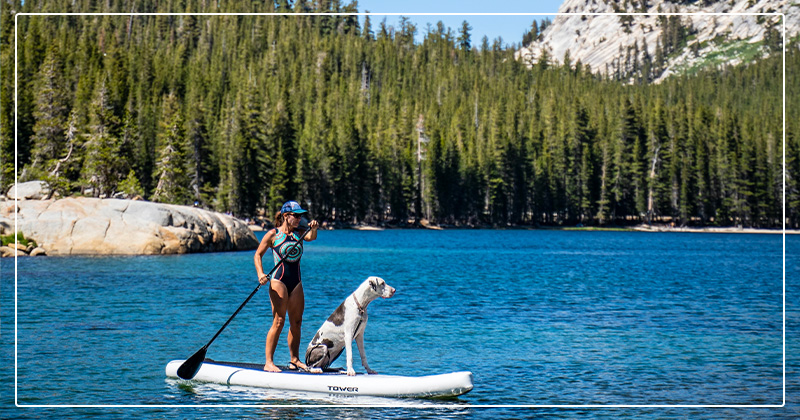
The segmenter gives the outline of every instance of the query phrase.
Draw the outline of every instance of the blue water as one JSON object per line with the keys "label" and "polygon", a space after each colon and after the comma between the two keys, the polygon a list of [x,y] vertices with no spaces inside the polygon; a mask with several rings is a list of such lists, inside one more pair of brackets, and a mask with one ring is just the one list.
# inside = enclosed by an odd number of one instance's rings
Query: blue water
{"label": "blue water", "polygon": [[[369,275],[379,275],[398,290],[393,298],[373,302],[365,340],[371,368],[385,374],[420,375],[470,369],[474,374],[475,390],[455,400],[442,401],[348,398],[180,382],[164,378],[167,361],[187,358],[205,344],[256,286],[252,252],[136,257],[47,257],[19,259],[17,289],[17,403],[26,407],[14,408],[14,260],[2,259],[2,370],[4,418],[74,417],[245,418],[286,417],[466,418],[526,417],[545,414],[563,417],[719,417],[792,418],[800,413],[790,399],[797,397],[798,341],[790,332],[797,324],[797,279],[800,272],[800,236],[786,236],[789,407],[783,408],[641,408],[635,409],[483,408],[488,405],[780,405],[783,401],[783,288],[781,235],[764,235],[498,230],[389,230],[385,231],[321,231],[318,241],[307,245],[303,265],[306,300],[301,353],[323,320]],[[209,349],[208,358],[263,363],[265,334],[271,321],[268,296],[264,289],[247,305]],[[122,408],[34,408],[30,405],[130,405],[161,405],[343,405],[339,408]],[[289,361],[284,330],[275,359],[279,364]],[[366,404],[390,404],[396,408],[347,407]],[[356,351],[353,366],[363,371]],[[344,356],[333,365],[344,366]]]}

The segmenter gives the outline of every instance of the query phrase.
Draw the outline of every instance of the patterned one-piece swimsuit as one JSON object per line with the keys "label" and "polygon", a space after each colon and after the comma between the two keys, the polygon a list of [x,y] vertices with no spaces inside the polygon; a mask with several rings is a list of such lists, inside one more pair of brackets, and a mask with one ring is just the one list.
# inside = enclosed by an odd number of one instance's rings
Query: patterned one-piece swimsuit
{"label": "patterned one-piece swimsuit", "polygon": [[[287,288],[289,296],[301,281],[300,262],[303,252],[303,244],[299,241],[299,237],[293,232],[287,236],[276,227],[276,233],[272,248],[275,263],[279,267],[274,271],[273,279],[281,281]],[[285,255],[286,257],[281,263],[281,260]]]}

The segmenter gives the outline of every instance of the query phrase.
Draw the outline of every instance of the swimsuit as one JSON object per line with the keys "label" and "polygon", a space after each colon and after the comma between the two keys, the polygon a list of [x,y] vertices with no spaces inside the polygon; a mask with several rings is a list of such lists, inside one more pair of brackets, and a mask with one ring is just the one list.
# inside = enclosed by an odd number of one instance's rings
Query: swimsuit
{"label": "swimsuit", "polygon": [[[292,292],[301,281],[300,266],[300,262],[303,252],[303,244],[299,241],[299,237],[293,232],[288,236],[276,228],[276,232],[272,247],[275,264],[279,266],[275,271],[272,279],[280,281],[287,287],[287,290],[290,296]],[[286,257],[281,263],[281,260],[285,255]]]}

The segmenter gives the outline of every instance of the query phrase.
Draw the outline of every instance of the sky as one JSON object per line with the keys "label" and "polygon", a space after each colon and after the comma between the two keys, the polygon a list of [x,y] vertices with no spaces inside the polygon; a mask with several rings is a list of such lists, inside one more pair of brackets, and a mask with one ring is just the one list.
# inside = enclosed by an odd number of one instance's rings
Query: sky
{"label": "sky", "polygon": [[[498,37],[502,37],[504,44],[520,43],[523,35],[530,27],[533,21],[548,17],[552,20],[556,16],[459,16],[437,15],[408,15],[412,13],[533,13],[556,13],[564,0],[505,0],[495,3],[490,0],[409,0],[400,1],[358,0],[359,12],[382,13],[401,13],[417,26],[417,41],[422,42],[429,22],[433,28],[439,20],[457,34],[464,19],[472,26],[471,37],[473,46],[479,45],[483,36],[487,36],[490,44]],[[397,28],[400,16],[386,16],[387,24]],[[374,32],[382,20],[383,16],[371,16],[372,28]],[[360,20],[363,25],[363,17]]]}

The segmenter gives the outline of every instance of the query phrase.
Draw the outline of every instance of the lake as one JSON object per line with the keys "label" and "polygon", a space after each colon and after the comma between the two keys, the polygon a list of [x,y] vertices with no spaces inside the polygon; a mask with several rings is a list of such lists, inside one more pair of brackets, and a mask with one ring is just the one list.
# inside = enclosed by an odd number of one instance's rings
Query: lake
{"label": "lake", "polygon": [[[252,251],[172,256],[108,257],[43,257],[18,259],[18,341],[18,404],[25,405],[118,407],[13,408],[13,418],[100,416],[114,418],[146,417],[237,418],[293,417],[306,418],[488,418],[536,415],[618,417],[624,409],[577,407],[568,410],[552,406],[613,405],[780,405],[783,400],[783,248],[782,235],[662,233],[533,230],[320,231],[318,241],[308,244],[302,261],[306,299],[301,354],[321,323],[366,277],[376,274],[398,290],[393,298],[372,302],[365,341],[371,368],[381,373],[415,376],[465,370],[474,372],[475,390],[454,400],[402,400],[278,392],[165,379],[164,367],[170,360],[188,358],[208,341],[257,285]],[[208,358],[263,363],[265,334],[271,321],[267,289],[261,290],[209,348]],[[2,374],[4,407],[14,403],[14,259],[2,259]],[[786,408],[628,408],[635,417],[796,417],[797,405]],[[796,281],[800,272],[800,236],[786,235],[787,317],[790,329],[797,324]],[[310,406],[275,409],[267,407],[210,408],[124,407],[120,405],[257,405]],[[787,337],[788,373],[797,384],[797,338]],[[288,324],[276,350],[276,364],[289,361],[285,337]],[[357,350],[353,366],[363,372]],[[395,408],[362,408],[375,403]],[[333,365],[345,366],[344,354]]]}

